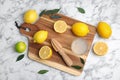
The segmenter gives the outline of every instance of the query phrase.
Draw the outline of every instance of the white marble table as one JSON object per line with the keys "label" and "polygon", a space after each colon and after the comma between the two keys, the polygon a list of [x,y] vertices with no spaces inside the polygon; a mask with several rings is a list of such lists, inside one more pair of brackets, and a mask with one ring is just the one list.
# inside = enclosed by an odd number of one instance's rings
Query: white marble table
{"label": "white marble table", "polygon": [[[120,0],[0,0],[0,80],[120,80],[120,31],[120,4]],[[98,41],[102,41],[106,42],[109,46],[109,50],[107,54],[107,55],[100,57],[95,55],[91,50],[87,59],[86,66],[85,64],[84,70],[80,76],[73,76],[64,72],[55,69],[42,64],[36,62],[29,59],[27,55],[27,50],[24,52],[25,56],[21,61],[16,62],[16,58],[21,55],[14,51],[14,47],[15,43],[19,41],[24,41],[28,46],[28,39],[19,33],[19,31],[16,27],[14,23],[16,20],[19,24],[23,23],[23,15],[25,11],[29,9],[33,9],[37,10],[38,13],[44,9],[54,9],[57,8],[61,8],[60,13],[64,14],[68,16],[96,26],[99,21],[105,21],[110,24],[113,31],[113,32],[112,36],[108,39],[104,39],[100,38],[96,33],[93,43],[93,44]],[[49,72],[43,75],[37,73],[37,72],[42,69],[46,69],[50,71]],[[76,7],[81,7],[85,9],[86,13],[82,14],[77,11]]]}

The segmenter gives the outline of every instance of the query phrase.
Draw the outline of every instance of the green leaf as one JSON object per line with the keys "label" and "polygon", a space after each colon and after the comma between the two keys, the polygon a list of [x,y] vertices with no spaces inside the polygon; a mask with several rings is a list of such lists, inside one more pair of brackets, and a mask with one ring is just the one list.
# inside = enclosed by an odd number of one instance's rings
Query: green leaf
{"label": "green leaf", "polygon": [[48,70],[41,70],[37,72],[39,73],[37,74],[44,74],[48,72]]}
{"label": "green leaf", "polygon": [[80,59],[81,63],[84,64],[85,64],[85,62],[81,57]]}
{"label": "green leaf", "polygon": [[83,68],[77,65],[72,65],[74,66],[70,66],[76,69],[80,69]]}
{"label": "green leaf", "polygon": [[86,11],[82,8],[79,7],[77,8],[79,12],[84,14],[85,12]]}
{"label": "green leaf", "polygon": [[38,15],[41,16],[47,11],[45,10],[41,11],[42,12]]}
{"label": "green leaf", "polygon": [[18,57],[16,61],[19,61],[24,58],[24,54],[23,54],[19,56]]}
{"label": "green leaf", "polygon": [[51,15],[50,18],[53,19],[57,19],[62,17],[58,15],[57,15]]}
{"label": "green leaf", "polygon": [[50,14],[54,14],[59,13],[57,12],[61,9],[54,9],[52,10],[48,10],[43,14],[49,15]]}

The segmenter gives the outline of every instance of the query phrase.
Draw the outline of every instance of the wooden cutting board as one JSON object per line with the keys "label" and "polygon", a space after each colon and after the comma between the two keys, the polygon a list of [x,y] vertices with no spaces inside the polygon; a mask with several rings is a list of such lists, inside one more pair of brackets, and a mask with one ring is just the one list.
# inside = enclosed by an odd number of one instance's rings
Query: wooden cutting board
{"label": "wooden cutting board", "polygon": [[[22,24],[20,30],[21,34],[22,34],[28,37],[29,41],[29,50],[28,54],[29,58],[36,61],[47,65],[52,67],[66,72],[74,75],[80,75],[84,67],[86,60],[87,57],[93,40],[96,32],[96,28],[93,26],[86,23],[89,27],[90,32],[89,33],[86,37],[78,37],[74,35],[71,31],[71,26],[76,22],[82,22],[60,14],[55,14],[61,16],[61,18],[57,19],[52,19],[51,20],[50,15],[44,15],[39,18],[34,24],[30,24],[24,23]],[[63,48],[65,52],[72,60],[73,61],[73,65],[78,65],[83,68],[79,69],[79,70],[72,67],[68,67],[65,63],[64,61],[58,53],[53,49],[51,44],[50,41],[53,37],[54,38],[59,42],[60,42],[63,47]],[[76,55],[76,54],[72,52],[71,48],[71,44],[73,40],[78,39],[76,38],[81,38],[86,40],[88,44],[88,48],[87,52],[82,55]],[[41,44],[33,43],[33,36],[35,32],[39,31],[40,30],[47,30],[48,32],[48,37],[46,41],[45,42]],[[40,59],[40,58],[38,54],[39,54],[39,50],[43,45],[47,45],[51,47],[53,51],[53,54],[51,58],[47,60],[44,60]],[[54,22],[58,20],[63,20],[68,24],[68,28],[66,32],[62,34],[56,33],[53,28]]]}

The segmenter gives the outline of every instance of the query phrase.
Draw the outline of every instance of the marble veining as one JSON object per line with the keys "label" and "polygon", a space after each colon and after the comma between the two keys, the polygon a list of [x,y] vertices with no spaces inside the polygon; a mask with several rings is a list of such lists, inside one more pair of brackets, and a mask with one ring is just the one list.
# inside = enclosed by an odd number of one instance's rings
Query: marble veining
{"label": "marble veining", "polygon": [[[120,9],[119,11],[120,5],[120,1],[118,0],[0,0],[0,80],[120,80],[120,75],[119,77],[120,71],[120,35],[119,37],[120,31]],[[27,54],[28,50],[24,51],[25,57],[21,61],[17,62],[16,63],[16,59],[19,54],[14,51],[14,46],[16,42],[20,41],[24,41],[27,45],[28,47],[28,39],[24,36],[20,34],[18,29],[16,27],[14,22],[17,21],[19,25],[24,22],[23,21],[23,15],[26,10],[31,9],[35,9],[39,14],[42,10],[47,9],[54,9],[57,8],[61,8],[60,12],[58,12],[68,16],[96,26],[99,21],[104,21],[108,22],[111,26],[113,33],[110,39],[104,39],[100,38],[96,33],[93,43],[93,44],[98,41],[102,41],[106,42],[109,46],[109,51],[107,52],[109,53],[104,56],[96,56],[91,49],[87,59],[86,64],[82,73],[80,76],[74,76],[66,73],[47,66],[33,61],[28,58]],[[46,69],[50,71],[47,74],[41,75],[37,73],[37,72],[42,69]],[[85,9],[86,13],[82,14],[78,12],[76,7],[81,7]]]}

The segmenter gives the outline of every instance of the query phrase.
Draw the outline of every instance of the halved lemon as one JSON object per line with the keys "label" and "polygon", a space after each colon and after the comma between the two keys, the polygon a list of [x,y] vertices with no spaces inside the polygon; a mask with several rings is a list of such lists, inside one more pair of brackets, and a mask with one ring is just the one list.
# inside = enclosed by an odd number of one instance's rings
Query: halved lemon
{"label": "halved lemon", "polygon": [[54,25],[54,30],[59,33],[63,33],[67,30],[67,26],[66,22],[62,20],[59,20],[55,22]]}
{"label": "halved lemon", "polygon": [[108,47],[106,43],[104,42],[99,42],[95,43],[95,44],[93,48],[95,54],[101,56],[105,55],[107,53],[108,49]]}
{"label": "halved lemon", "polygon": [[40,48],[42,49],[39,50],[39,55],[41,59],[48,59],[52,57],[52,49],[48,46],[44,46]]}

